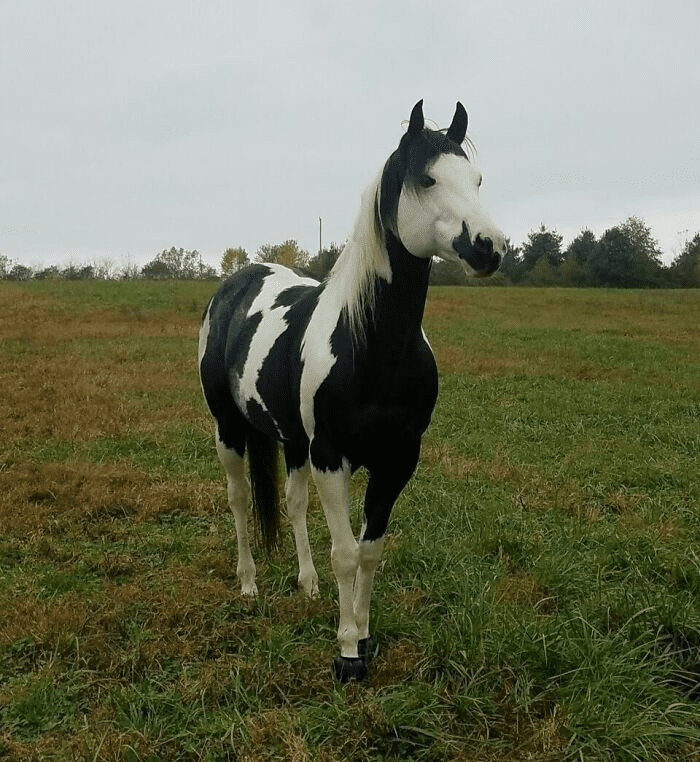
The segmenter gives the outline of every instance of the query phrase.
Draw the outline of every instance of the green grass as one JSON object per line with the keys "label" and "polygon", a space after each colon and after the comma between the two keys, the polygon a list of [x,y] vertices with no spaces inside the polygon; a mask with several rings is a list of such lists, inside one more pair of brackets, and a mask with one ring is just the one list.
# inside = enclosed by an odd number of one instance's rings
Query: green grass
{"label": "green grass", "polygon": [[[395,507],[373,599],[372,626],[383,646],[365,684],[338,686],[329,676],[337,623],[336,589],[329,565],[329,537],[315,496],[309,518],[322,595],[311,603],[298,594],[291,534],[272,559],[257,554],[259,597],[253,602],[238,597],[235,536],[193,361],[199,312],[212,284],[38,284],[3,287],[0,296],[21,310],[19,299],[38,300],[53,329],[50,339],[20,321],[1,349],[19,380],[41,360],[56,384],[78,372],[84,383],[74,392],[70,380],[37,420],[29,389],[26,406],[7,413],[13,432],[0,451],[0,758],[48,760],[650,760],[700,759],[700,325],[700,293],[508,289],[434,289],[430,295],[425,324],[441,368],[441,392],[419,468]],[[94,409],[89,379],[102,365],[109,369]],[[75,436],[44,432],[53,419],[75,421]],[[363,477],[353,487],[352,520],[359,526]]]}

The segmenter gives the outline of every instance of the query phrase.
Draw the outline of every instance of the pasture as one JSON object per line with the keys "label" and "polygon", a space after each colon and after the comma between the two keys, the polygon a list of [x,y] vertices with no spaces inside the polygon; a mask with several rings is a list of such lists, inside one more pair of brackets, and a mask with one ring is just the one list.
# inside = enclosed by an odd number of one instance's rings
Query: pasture
{"label": "pasture", "polygon": [[[336,586],[330,569],[328,532],[313,491],[308,524],[320,580],[320,598],[310,602],[296,591],[296,560],[289,528],[281,551],[267,559],[257,552],[259,598],[249,602],[237,594],[235,533],[196,371],[196,343],[201,309],[216,286],[212,282],[0,283],[0,760],[49,760],[419,760],[700,760],[700,292],[479,288],[437,288],[430,291],[424,323],[440,368],[440,396],[417,472],[396,505],[375,586],[372,616],[382,649],[365,683],[335,684],[330,673],[337,623]],[[354,522],[360,527],[362,474],[355,478]]]}

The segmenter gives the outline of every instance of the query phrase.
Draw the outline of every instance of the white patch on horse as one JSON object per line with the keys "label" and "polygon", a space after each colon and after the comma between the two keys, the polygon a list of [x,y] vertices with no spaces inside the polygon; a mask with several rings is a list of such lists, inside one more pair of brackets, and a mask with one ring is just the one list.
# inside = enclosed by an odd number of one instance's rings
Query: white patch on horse
{"label": "white patch on horse", "polygon": [[313,404],[315,392],[330,372],[336,360],[331,350],[330,339],[344,311],[348,320],[352,337],[355,344],[362,342],[365,317],[373,312],[374,285],[378,277],[391,284],[392,274],[387,252],[374,223],[376,203],[383,170],[380,170],[362,193],[360,208],[355,220],[353,230],[342,252],[331,271],[316,308],[313,313],[302,342],[302,352],[303,368],[300,392],[302,420],[307,437],[312,438],[314,430]]}
{"label": "white patch on horse", "polygon": [[200,327],[199,335],[198,354],[198,365],[201,366],[201,363],[206,351],[207,341],[209,333],[211,302],[207,307],[207,309],[204,318]]}
{"label": "white patch on horse", "polygon": [[235,385],[235,402],[243,411],[251,400],[257,402],[274,423],[281,440],[282,432],[264,402],[257,387],[257,383],[262,366],[269,353],[270,349],[286,329],[287,324],[284,318],[290,307],[286,305],[273,308],[274,302],[282,291],[293,286],[306,285],[318,286],[318,282],[308,278],[303,278],[288,268],[279,265],[269,264],[270,275],[264,279],[262,289],[251,305],[249,316],[261,314],[261,320],[251,342],[243,371]]}
{"label": "white patch on horse", "polygon": [[332,352],[330,338],[340,318],[342,306],[332,298],[323,298],[327,295],[323,292],[316,308],[313,312],[302,341],[301,354],[303,366],[300,384],[300,414],[307,438],[312,439],[315,430],[314,399],[316,392],[331,370],[337,359]]}
{"label": "white patch on horse", "polygon": [[[206,351],[210,327],[210,312],[212,303],[210,300],[210,304],[207,307],[206,312],[200,327],[198,347],[198,368],[201,369],[201,365]],[[204,387],[200,371],[199,375],[200,379],[200,387],[204,395]]]}

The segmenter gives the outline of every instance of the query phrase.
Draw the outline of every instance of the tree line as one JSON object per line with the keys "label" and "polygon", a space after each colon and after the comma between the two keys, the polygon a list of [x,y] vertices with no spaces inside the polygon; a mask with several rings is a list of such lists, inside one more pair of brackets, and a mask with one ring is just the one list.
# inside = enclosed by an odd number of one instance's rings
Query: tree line
{"label": "tree line", "polygon": [[624,222],[607,230],[597,239],[591,230],[584,229],[571,241],[566,249],[562,248],[563,237],[555,230],[549,230],[543,225],[537,231],[531,231],[526,242],[518,247],[510,247],[500,269],[500,277],[511,283],[542,286],[615,287],[619,288],[676,287],[688,288],[700,287],[700,233],[686,239],[681,250],[668,267],[664,265],[658,242],[653,237],[650,229],[639,217],[631,216]]}
{"label": "tree line", "polygon": [[4,255],[0,255],[0,279],[20,281],[57,279],[68,280],[122,280],[145,279],[157,280],[176,279],[214,279],[219,277],[217,270],[205,263],[197,250],[188,251],[182,248],[171,247],[162,251],[142,268],[130,263],[117,269],[113,260],[107,258],[96,264],[77,265],[70,264],[62,268],[56,265],[34,269],[13,261]]}
{"label": "tree line", "polygon": [[[476,281],[468,279],[460,266],[434,260],[430,282],[435,285],[450,285],[471,283],[505,285],[641,288],[700,288],[700,232],[686,239],[681,250],[669,265],[663,265],[661,251],[648,226],[639,217],[631,216],[622,223],[607,230],[598,239],[589,229],[584,229],[564,248],[562,235],[541,225],[539,229],[530,232],[526,241],[517,247],[508,242],[508,250],[500,269],[490,280]],[[277,263],[295,268],[302,274],[321,280],[328,274],[344,247],[335,242],[312,257],[294,238],[279,244],[262,244],[251,257],[243,247],[228,248],[221,257],[220,272],[204,263],[199,252],[174,247],[164,250],[141,268],[130,264],[117,270],[108,259],[100,264],[32,269],[0,255],[0,278],[11,280],[38,280],[51,278],[71,280],[100,279],[213,279],[227,276],[253,262]]]}

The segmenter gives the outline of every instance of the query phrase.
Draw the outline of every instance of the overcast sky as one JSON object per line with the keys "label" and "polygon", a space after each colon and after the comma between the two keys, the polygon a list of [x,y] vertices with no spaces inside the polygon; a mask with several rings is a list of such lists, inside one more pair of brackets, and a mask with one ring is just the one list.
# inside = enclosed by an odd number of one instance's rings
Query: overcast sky
{"label": "overcast sky", "polygon": [[495,221],[517,245],[542,223],[563,233],[566,244],[585,226],[598,236],[633,213],[646,220],[669,262],[688,233],[700,232],[700,2],[696,0],[553,0],[427,1],[231,0],[119,0],[0,0],[0,253],[32,266],[104,259],[143,264],[169,246],[197,249],[215,267],[227,246],[243,246],[252,254],[260,244],[293,238],[313,253],[318,249],[319,217],[323,218],[323,244],[346,239],[358,208],[361,191],[397,144],[414,103],[424,97],[426,118],[447,127],[459,99],[469,111],[469,131],[484,178],[482,196]]}

